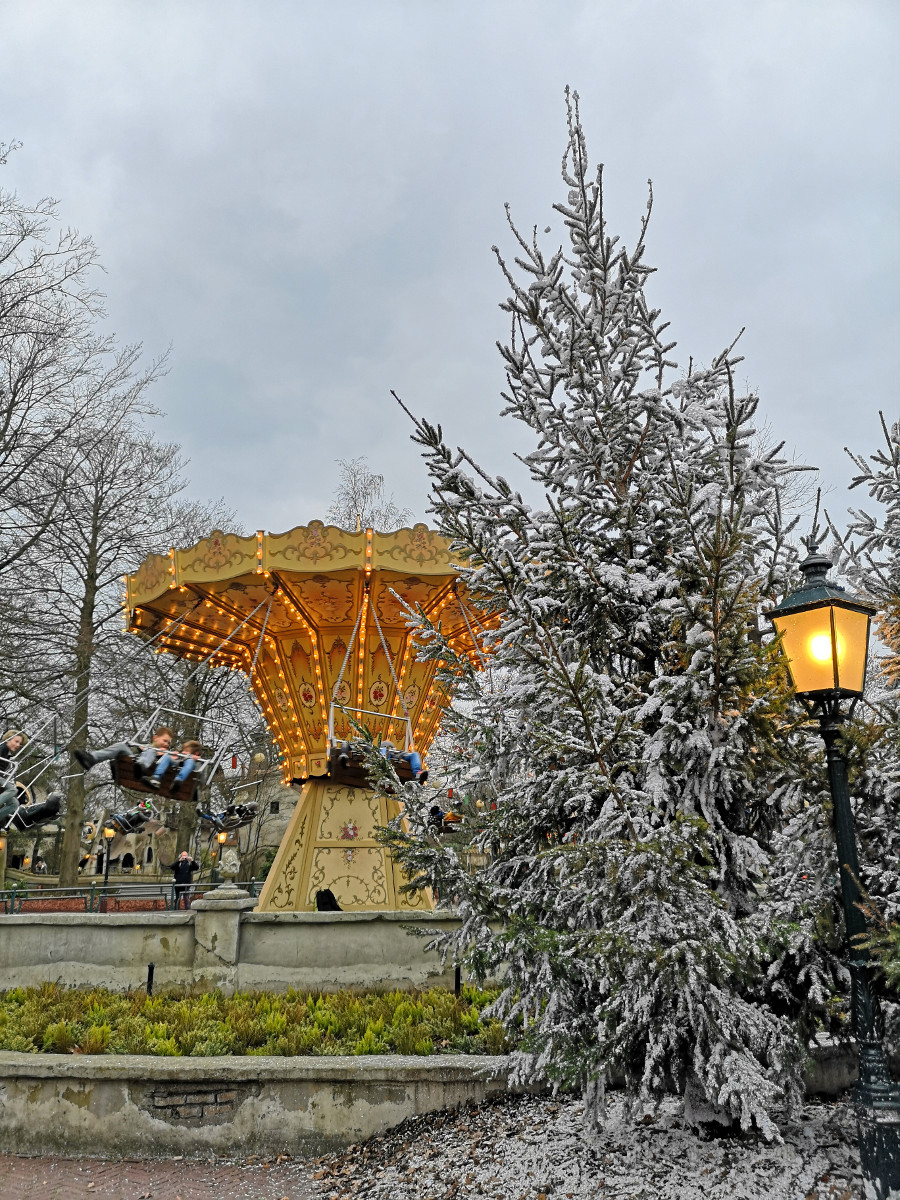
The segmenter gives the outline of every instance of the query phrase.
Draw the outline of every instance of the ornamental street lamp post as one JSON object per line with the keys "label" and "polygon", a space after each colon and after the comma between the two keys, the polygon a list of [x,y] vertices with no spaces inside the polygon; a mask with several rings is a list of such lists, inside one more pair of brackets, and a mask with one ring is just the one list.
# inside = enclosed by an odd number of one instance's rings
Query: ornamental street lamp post
{"label": "ornamental street lamp post", "polygon": [[108,899],[107,892],[110,864],[110,848],[116,832],[114,828],[107,826],[103,827],[103,837],[105,841],[104,868],[104,877],[103,881],[104,895],[106,898],[106,906],[108,910]]}
{"label": "ornamental street lamp post", "polygon": [[842,724],[851,715],[864,690],[870,623],[876,609],[826,579],[832,562],[811,543],[808,557],[799,567],[805,578],[802,587],[784,598],[769,616],[779,635],[793,685],[810,712],[818,719],[825,746],[828,776],[833,803],[834,825],[851,973],[851,1011],[859,1058],[859,1082],[852,1092],[859,1122],[860,1150],[867,1197],[878,1200],[900,1197],[900,1089],[891,1082],[882,1041],[884,1026],[879,999],[874,989],[871,956],[858,942],[868,929],[861,903],[859,862],[846,765],[839,743]]}
{"label": "ornamental street lamp post", "polygon": [[221,865],[221,857],[224,851],[224,845],[228,837],[228,833],[223,830],[217,833],[216,837],[217,845],[213,851],[213,863],[211,873],[211,882],[219,882],[219,872]]}

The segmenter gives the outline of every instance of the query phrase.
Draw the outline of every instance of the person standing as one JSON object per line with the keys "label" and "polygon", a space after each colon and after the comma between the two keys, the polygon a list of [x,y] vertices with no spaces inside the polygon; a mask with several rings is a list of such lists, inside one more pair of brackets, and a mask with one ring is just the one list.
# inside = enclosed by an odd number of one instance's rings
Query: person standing
{"label": "person standing", "polygon": [[174,875],[175,889],[175,908],[179,910],[183,896],[184,906],[187,910],[190,906],[190,896],[193,873],[199,870],[199,865],[190,855],[187,851],[182,851],[175,863],[166,867],[167,870],[171,869]]}

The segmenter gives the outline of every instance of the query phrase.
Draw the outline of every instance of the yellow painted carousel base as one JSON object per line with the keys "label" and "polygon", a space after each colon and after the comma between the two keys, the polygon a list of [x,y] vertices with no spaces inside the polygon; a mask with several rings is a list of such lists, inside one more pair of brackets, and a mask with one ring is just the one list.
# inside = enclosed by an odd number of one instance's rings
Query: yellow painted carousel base
{"label": "yellow painted carousel base", "polygon": [[334,783],[326,778],[314,778],[307,781],[263,887],[256,912],[315,912],[317,891],[330,889],[344,911],[429,910],[434,907],[431,892],[401,893],[404,875],[389,853],[375,838],[375,827],[385,825],[398,813],[398,803],[376,795],[369,789]]}

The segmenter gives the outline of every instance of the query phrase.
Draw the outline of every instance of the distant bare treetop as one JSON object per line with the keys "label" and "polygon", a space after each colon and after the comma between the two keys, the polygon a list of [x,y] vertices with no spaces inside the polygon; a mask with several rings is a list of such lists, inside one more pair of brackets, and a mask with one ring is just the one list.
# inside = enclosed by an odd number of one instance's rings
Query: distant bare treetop
{"label": "distant bare treetop", "polygon": [[382,532],[392,532],[409,523],[412,518],[411,511],[398,507],[393,495],[385,496],[385,477],[370,470],[365,456],[347,460],[336,460],[339,468],[339,480],[330,506],[326,515],[327,522],[350,531],[372,528]]}

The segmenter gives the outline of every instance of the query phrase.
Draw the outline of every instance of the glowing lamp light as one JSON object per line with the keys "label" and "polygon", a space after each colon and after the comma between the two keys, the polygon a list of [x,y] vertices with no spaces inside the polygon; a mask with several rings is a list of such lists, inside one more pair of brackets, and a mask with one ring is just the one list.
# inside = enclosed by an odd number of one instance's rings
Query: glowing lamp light
{"label": "glowing lamp light", "polygon": [[217,835],[217,840],[220,845],[224,845],[227,840],[229,834],[225,831],[220,831]]}
{"label": "glowing lamp light", "polygon": [[828,694],[837,697],[858,698],[864,690],[870,627],[875,608],[826,578],[832,564],[812,543],[809,555],[799,567],[805,579],[801,587],[784,598],[768,616],[779,635],[792,683],[799,695],[811,698]]}
{"label": "glowing lamp light", "polygon": [[103,837],[108,841],[113,840],[116,832],[114,828],[108,826],[104,826],[103,831]]}
{"label": "glowing lamp light", "polygon": [[[811,638],[809,647],[812,657],[817,661],[822,662],[830,660],[832,655],[832,647],[831,640],[827,634],[816,634]],[[838,647],[838,658],[841,654],[842,644],[839,640]]]}

